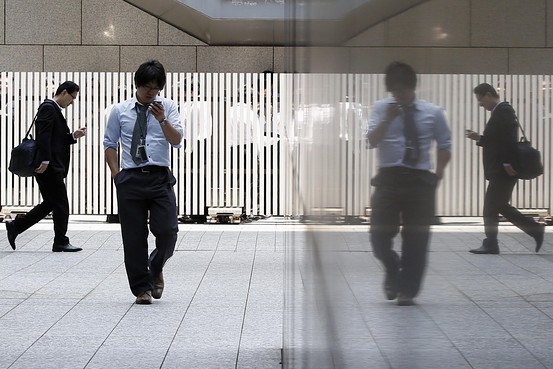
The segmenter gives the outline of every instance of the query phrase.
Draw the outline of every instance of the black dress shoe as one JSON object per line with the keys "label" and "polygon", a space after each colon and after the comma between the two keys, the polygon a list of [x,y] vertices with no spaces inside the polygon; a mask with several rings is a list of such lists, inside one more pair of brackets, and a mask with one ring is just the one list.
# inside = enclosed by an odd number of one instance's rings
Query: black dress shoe
{"label": "black dress shoe", "polygon": [[493,254],[495,255],[499,254],[499,247],[494,247],[484,246],[484,245],[479,248],[475,249],[468,250],[472,253],[475,254]]}
{"label": "black dress shoe", "polygon": [[75,252],[80,251],[83,249],[82,248],[74,246],[69,243],[70,244],[64,245],[58,245],[54,244],[52,248],[52,251],[55,252]]}
{"label": "black dress shoe", "polygon": [[398,281],[399,276],[398,275],[398,271],[391,272],[387,271],[386,276],[384,282],[384,291],[387,299],[389,300],[393,300],[397,297]]}
{"label": "black dress shoe", "polygon": [[536,234],[532,237],[535,239],[536,245],[535,250],[536,254],[540,250],[543,243],[544,238],[545,226],[544,224],[539,224],[538,226],[538,230]]}
{"label": "black dress shoe", "polygon": [[13,250],[15,250],[16,249],[15,240],[17,236],[17,231],[15,230],[15,226],[11,221],[9,222],[5,222],[6,226],[7,234],[7,236],[9,243]]}

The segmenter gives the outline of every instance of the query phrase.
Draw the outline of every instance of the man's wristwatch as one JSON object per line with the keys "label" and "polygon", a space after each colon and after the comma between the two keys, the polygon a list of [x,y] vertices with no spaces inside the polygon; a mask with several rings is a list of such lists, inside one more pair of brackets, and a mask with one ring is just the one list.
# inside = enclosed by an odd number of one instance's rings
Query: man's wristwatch
{"label": "man's wristwatch", "polygon": [[167,119],[163,119],[163,120],[159,122],[162,127],[166,125],[168,122],[168,120]]}

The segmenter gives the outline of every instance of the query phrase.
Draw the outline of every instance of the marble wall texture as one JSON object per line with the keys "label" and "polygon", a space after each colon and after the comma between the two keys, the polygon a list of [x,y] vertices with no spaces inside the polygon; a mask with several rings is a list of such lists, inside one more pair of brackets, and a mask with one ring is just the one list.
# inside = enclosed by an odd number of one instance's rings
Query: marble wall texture
{"label": "marble wall texture", "polygon": [[141,62],[150,58],[159,58],[170,72],[260,72],[266,70],[283,72],[380,73],[391,60],[401,59],[412,64],[419,73],[497,73],[520,74],[553,74],[553,0],[431,0],[370,28],[350,39],[341,47],[304,47],[293,49],[276,45],[258,46],[211,46],[137,8],[122,0],[0,0],[0,58],[0,71],[134,71]]}

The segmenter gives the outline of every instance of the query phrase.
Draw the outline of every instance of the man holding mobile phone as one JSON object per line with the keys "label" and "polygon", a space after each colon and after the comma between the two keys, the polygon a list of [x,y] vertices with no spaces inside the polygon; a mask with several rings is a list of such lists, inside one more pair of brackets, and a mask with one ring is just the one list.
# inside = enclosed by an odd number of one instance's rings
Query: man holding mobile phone
{"label": "man holding mobile phone", "polygon": [[[162,295],[164,286],[163,265],[173,254],[177,238],[178,228],[176,198],[173,188],[176,180],[169,168],[170,164],[170,148],[180,148],[183,137],[183,128],[180,122],[177,105],[174,101],[158,96],[159,92],[165,87],[166,75],[163,65],[158,60],[151,60],[142,64],[135,73],[136,93],[134,97],[114,106],[107,121],[104,143],[106,161],[110,169],[117,191],[118,208],[125,256],[125,265],[131,291],[136,297],[136,304],[151,304],[152,298],[159,299]],[[155,237],[155,248],[149,255],[148,244],[148,235],[150,230]],[[121,164],[118,160],[118,150],[121,150]]]}
{"label": "man holding mobile phone", "polygon": [[[384,290],[388,300],[397,299],[397,304],[403,306],[412,305],[421,287],[425,269],[430,235],[430,227],[434,219],[436,188],[443,177],[445,168],[450,159],[451,143],[451,134],[442,108],[416,97],[417,76],[412,67],[402,62],[392,62],[385,70],[385,82],[387,90],[392,96],[374,103],[366,134],[371,148],[378,148],[379,160],[379,172],[370,182],[375,188],[371,201],[372,212],[371,217],[370,238],[375,257],[383,263],[385,269]],[[401,231],[402,240],[401,255],[393,250],[393,239]],[[435,143],[437,151],[435,168],[432,172],[431,149]]]}
{"label": "man holding mobile phone", "polygon": [[69,213],[69,204],[65,182],[69,170],[70,158],[70,147],[86,134],[86,127],[82,127],[71,133],[62,111],[73,103],[77,98],[80,89],[78,85],[71,81],[65,81],[57,89],[53,98],[45,100],[39,107],[36,120],[36,135],[38,146],[38,156],[41,162],[35,170],[35,179],[38,185],[43,201],[23,216],[18,217],[14,220],[6,223],[8,241],[12,249],[16,249],[15,241],[17,236],[46,217],[51,211],[54,225],[54,238],[52,248],[52,252],[73,252],[82,251],[81,247],[73,246],[66,235],[68,227]]}

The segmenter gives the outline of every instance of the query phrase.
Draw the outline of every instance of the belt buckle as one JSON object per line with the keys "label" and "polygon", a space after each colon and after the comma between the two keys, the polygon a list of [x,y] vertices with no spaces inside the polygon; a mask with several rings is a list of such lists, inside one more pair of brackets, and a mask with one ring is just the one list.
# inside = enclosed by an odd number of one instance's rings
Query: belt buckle
{"label": "belt buckle", "polygon": [[147,174],[151,173],[151,170],[146,169],[148,168],[142,167],[140,169],[142,173],[146,173]]}

